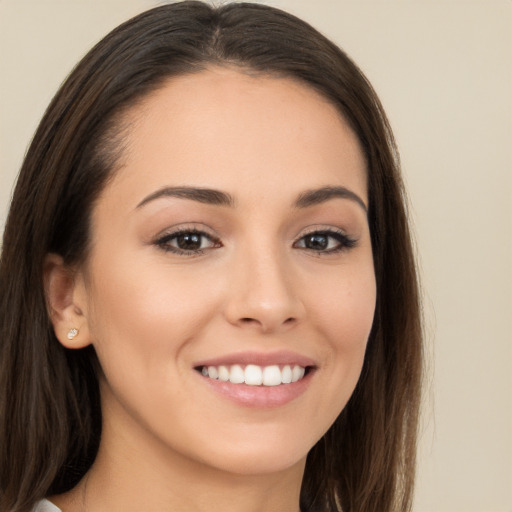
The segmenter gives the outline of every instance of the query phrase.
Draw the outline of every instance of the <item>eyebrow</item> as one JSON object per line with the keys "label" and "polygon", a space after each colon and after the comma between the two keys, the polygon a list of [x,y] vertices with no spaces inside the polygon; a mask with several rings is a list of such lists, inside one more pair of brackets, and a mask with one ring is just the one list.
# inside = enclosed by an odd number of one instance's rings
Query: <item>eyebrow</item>
{"label": "eyebrow", "polygon": [[[235,207],[235,202],[234,197],[225,192],[213,189],[197,187],[165,187],[156,191],[145,198],[137,205],[137,209],[157,199],[168,197],[190,200],[206,204],[221,206]],[[367,213],[368,211],[367,207],[363,200],[356,194],[347,188],[339,186],[328,186],[317,189],[309,190],[301,193],[293,205],[297,208],[302,209],[317,205],[336,198],[347,199],[354,201]]]}
{"label": "eyebrow", "polygon": [[205,188],[191,187],[166,187],[156,191],[145,198],[136,206],[139,208],[154,200],[165,197],[172,197],[196,201],[202,203],[213,205],[234,207],[235,203],[234,199],[230,194],[217,190]]}
{"label": "eyebrow", "polygon": [[321,188],[307,191],[300,194],[295,204],[296,207],[301,209],[317,205],[335,198],[348,199],[353,201],[363,208],[363,210],[368,214],[368,209],[364,201],[354,192],[344,187],[338,186],[327,186]]}

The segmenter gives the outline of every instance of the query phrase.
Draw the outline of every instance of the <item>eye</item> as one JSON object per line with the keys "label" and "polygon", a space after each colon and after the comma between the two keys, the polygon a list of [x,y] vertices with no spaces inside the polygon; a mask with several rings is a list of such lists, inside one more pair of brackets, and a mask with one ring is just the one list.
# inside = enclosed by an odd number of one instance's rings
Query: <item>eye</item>
{"label": "eye", "polygon": [[294,245],[295,248],[299,248],[319,253],[335,253],[352,248],[356,245],[356,240],[339,231],[331,230],[323,230],[309,233],[300,238]]}
{"label": "eye", "polygon": [[221,246],[220,241],[205,232],[193,229],[185,229],[166,234],[155,241],[155,244],[165,251],[167,251],[182,255],[195,255],[203,253],[205,250]]}

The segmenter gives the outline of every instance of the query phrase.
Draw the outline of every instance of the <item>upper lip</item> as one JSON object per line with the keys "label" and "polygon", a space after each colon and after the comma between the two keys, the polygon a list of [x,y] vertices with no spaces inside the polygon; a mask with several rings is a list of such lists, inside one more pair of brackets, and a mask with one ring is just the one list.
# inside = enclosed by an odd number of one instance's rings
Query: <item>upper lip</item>
{"label": "upper lip", "polygon": [[237,364],[242,365],[252,364],[264,367],[265,366],[278,365],[282,366],[287,365],[291,366],[296,365],[306,368],[316,366],[315,361],[309,357],[291,351],[284,350],[265,353],[253,351],[248,351],[232,353],[205,360],[201,360],[194,364],[194,367],[215,366],[228,366]]}

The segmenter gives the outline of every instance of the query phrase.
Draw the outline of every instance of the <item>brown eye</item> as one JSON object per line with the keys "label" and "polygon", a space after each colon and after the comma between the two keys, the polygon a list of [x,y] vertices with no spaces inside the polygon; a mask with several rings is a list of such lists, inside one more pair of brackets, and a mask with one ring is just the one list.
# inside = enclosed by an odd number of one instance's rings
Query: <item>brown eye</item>
{"label": "brown eye", "polygon": [[327,249],[329,245],[329,237],[324,234],[312,234],[304,237],[304,244],[305,248],[313,250],[319,250],[321,251]]}
{"label": "brown eye", "polygon": [[195,255],[200,254],[206,250],[221,246],[220,241],[212,238],[212,236],[200,231],[190,230],[176,232],[167,234],[156,241],[155,245],[166,251],[175,253],[181,255]]}
{"label": "brown eye", "polygon": [[182,250],[189,251],[195,251],[201,249],[202,243],[203,235],[196,233],[184,233],[179,235],[175,239],[175,243],[176,247]]}
{"label": "brown eye", "polygon": [[331,230],[327,231],[318,231],[310,233],[300,238],[294,245],[294,247],[318,253],[334,253],[349,249],[356,245],[356,240],[341,232]]}

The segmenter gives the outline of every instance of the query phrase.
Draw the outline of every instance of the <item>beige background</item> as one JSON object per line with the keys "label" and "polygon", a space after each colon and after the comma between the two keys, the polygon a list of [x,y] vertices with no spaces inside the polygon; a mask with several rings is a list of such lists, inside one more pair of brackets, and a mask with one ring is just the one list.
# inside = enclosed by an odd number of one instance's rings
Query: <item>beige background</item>
{"label": "beige background", "polygon": [[[508,0],[455,1],[273,0],[268,1],[305,18],[347,50],[370,78],[384,103],[397,136],[411,198],[424,284],[430,366],[420,449],[419,477],[415,511],[420,512],[512,512],[512,205],[512,2]],[[0,229],[4,223],[11,189],[27,144],[47,103],[70,69],[91,45],[119,22],[158,2],[147,0],[0,0]]]}

